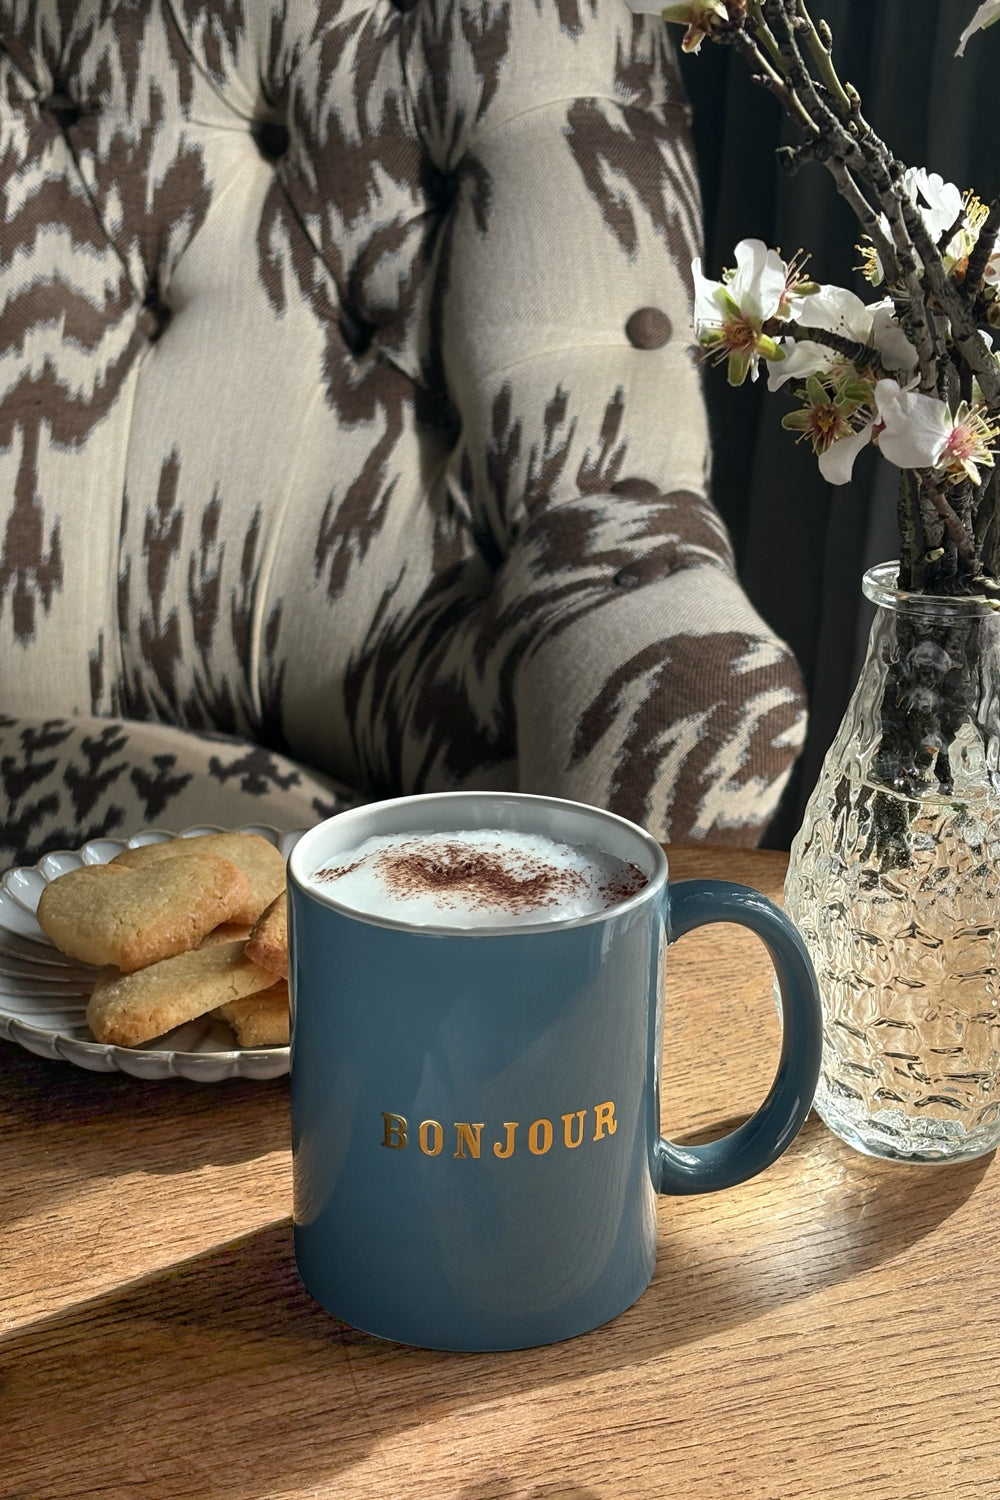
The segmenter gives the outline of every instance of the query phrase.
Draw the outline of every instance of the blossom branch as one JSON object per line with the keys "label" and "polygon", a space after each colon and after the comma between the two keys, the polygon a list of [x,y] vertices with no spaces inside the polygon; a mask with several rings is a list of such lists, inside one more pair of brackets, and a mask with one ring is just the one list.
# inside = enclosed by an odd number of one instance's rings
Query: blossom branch
{"label": "blossom branch", "polygon": [[923,588],[926,577],[926,557],[928,546],[923,520],[919,489],[915,473],[911,470],[905,470],[901,472],[897,501],[897,519],[901,544],[899,587],[909,590],[919,590]]}
{"label": "blossom branch", "polygon": [[867,371],[877,376],[886,374],[878,358],[878,353],[874,348],[830,330],[806,325],[794,319],[766,324],[766,331],[796,340],[802,340],[823,345],[841,355],[860,371]]}
{"label": "blossom branch", "polygon": [[976,243],[969,257],[964,286],[967,300],[974,300],[979,291],[986,267],[995,249],[1000,228],[1000,195],[990,204],[987,216],[979,232]]}
{"label": "blossom branch", "polygon": [[794,8],[797,0],[762,0],[763,15],[774,37],[785,78],[806,106],[815,125],[821,130],[829,130],[832,125],[840,126],[840,121],[820,93],[799,48],[797,36],[797,14]]}
{"label": "blossom branch", "polygon": [[761,0],[749,0],[749,12],[753,20],[755,33],[763,43],[772,61],[780,67],[780,55],[776,41],[763,15]]}
{"label": "blossom branch", "polygon": [[923,287],[918,264],[907,229],[906,217],[902,200],[904,196],[901,191],[890,198],[888,215],[896,245],[899,274],[907,299],[906,325],[917,351],[922,389],[928,392],[938,390],[940,349],[928,317]]}
{"label": "blossom branch", "polygon": [[[803,134],[799,144],[778,149],[779,161],[793,172],[809,159],[823,165],[856,218],[867,243],[865,275],[875,286],[884,281],[883,301],[868,306],[844,288],[816,286],[796,256],[787,264],[760,241],[744,240],[736,248],[736,268],[709,282],[695,261],[695,327],[701,345],[727,361],[730,384],[741,384],[766,361],[771,391],[798,380],[799,408],[782,418],[782,425],[811,442],[823,477],[833,485],[848,483],[857,454],[870,442],[901,471],[899,510],[901,580],[907,587],[970,590],[987,578],[986,556],[1000,553],[999,489],[995,467],[1000,450],[1000,368],[983,325],[999,321],[1000,197],[987,208],[935,174],[902,165],[865,118],[857,90],[837,74],[830,27],[810,15],[810,0],[691,0],[690,5],[668,6],[663,14],[687,24],[695,47],[703,37],[736,47],[751,67],[754,80],[774,94]],[[627,0],[634,9],[650,0]]]}
{"label": "blossom branch", "polygon": [[[791,87],[773,62],[768,60],[743,29],[739,29],[732,32],[727,39],[740,51],[750,66],[755,80],[778,98],[786,112],[811,137],[819,136],[818,128],[795,90]],[[774,40],[763,19],[760,25],[773,44]]]}
{"label": "blossom branch", "polygon": [[963,523],[949,502],[933,470],[915,470],[919,480],[921,491],[930,501],[941,520],[945,530],[954,544],[959,558],[968,565],[975,565],[977,560],[977,550],[974,537]]}
{"label": "blossom branch", "polygon": [[832,61],[832,38],[827,24],[821,23],[819,28],[813,21],[803,0],[798,0],[798,17],[804,28],[808,45],[823,82],[834,100],[842,110],[849,111],[851,107],[851,100],[840,80]]}
{"label": "blossom branch", "polygon": [[895,245],[886,235],[878,217],[845,164],[834,157],[829,157],[823,163],[834,179],[838,192],[854,212],[863,231],[874,246],[888,281],[893,282],[899,275]]}
{"label": "blossom branch", "polygon": [[[871,184],[889,219],[900,262],[899,268],[910,305],[910,324],[920,359],[921,383],[926,391],[937,387],[937,366],[943,353],[927,319],[921,269],[930,289],[951,322],[955,344],[978,379],[991,410],[1000,407],[1000,373],[978,331],[964,298],[945,270],[938,247],[933,241],[920,214],[901,186],[902,169],[857,109],[851,112],[856,133],[845,130],[831,109],[824,109],[824,122],[844,157],[844,167],[848,171],[860,152]],[[793,30],[785,8],[790,0],[765,0],[783,19],[786,46],[782,56],[796,56],[802,73],[808,77],[796,45]],[[816,102],[797,76],[796,84],[812,108]],[[992,226],[993,245],[1000,227],[1000,206]],[[983,267],[992,252],[992,244],[986,240]]]}
{"label": "blossom branch", "polygon": [[[902,225],[888,212],[886,216],[895,231],[892,243],[885,235],[876,214],[857,186],[857,177],[864,179],[884,211],[895,202],[896,194],[889,165],[891,158],[887,149],[861,115],[857,92],[842,85],[829,61],[827,67],[837,86],[832,96],[841,102],[842,115],[838,115],[820,95],[798,46],[796,22],[789,8],[797,3],[800,22],[805,10],[804,0],[763,0],[765,13],[774,32],[789,82],[804,100],[821,133],[822,146],[813,153],[831,173],[839,190],[854,210],[862,226],[875,245],[890,284],[899,278],[899,260],[916,265],[912,244]],[[906,288],[915,323],[925,324],[922,291],[909,277]],[[918,342],[923,380],[933,389],[937,378],[930,376],[930,350]],[[817,30],[810,18],[808,25],[813,33]],[[915,293],[919,311],[913,308]]]}
{"label": "blossom branch", "polygon": [[950,322],[954,344],[979,381],[984,396],[991,410],[1000,410],[1000,371],[978,329],[971,309],[955,283],[945,270],[940,257],[919,212],[899,189],[898,198],[906,227],[920,256],[929,288]]}
{"label": "blossom branch", "polygon": [[[919,357],[922,389],[938,390],[943,347],[927,315],[923,279],[951,322],[955,344],[977,377],[991,410],[1000,409],[1000,372],[979,332],[964,297],[944,268],[941,257],[916,207],[909,200],[901,184],[902,169],[861,114],[856,94],[843,86],[829,97],[846,100],[847,122],[821,97],[798,46],[797,31],[804,26],[811,32],[817,30],[808,15],[804,0],[763,0],[763,13],[775,38],[788,80],[832,149],[815,153],[831,171],[840,189],[839,176],[856,174],[868,182],[886,214],[896,248],[897,270],[908,304],[908,321]],[[883,262],[888,278],[893,279],[890,267]]]}
{"label": "blossom branch", "polygon": [[1000,471],[995,471],[987,483],[986,492],[975,517],[974,527],[976,544],[985,572],[994,576],[1000,569],[1000,527],[998,523],[998,501],[1000,497]]}

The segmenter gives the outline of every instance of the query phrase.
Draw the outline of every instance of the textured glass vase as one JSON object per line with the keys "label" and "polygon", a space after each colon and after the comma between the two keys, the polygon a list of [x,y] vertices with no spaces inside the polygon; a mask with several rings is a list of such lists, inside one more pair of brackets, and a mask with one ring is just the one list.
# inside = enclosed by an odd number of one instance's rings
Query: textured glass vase
{"label": "textured glass vase", "polygon": [[792,846],[784,902],[814,958],[824,1010],[824,1057],[816,1108],[829,1129],[865,1153],[908,1161],[946,1162],[979,1156],[1000,1144],[1000,627],[1000,615],[984,600],[904,593],[895,587],[898,567],[890,562],[866,573],[863,591],[877,606],[864,668]]}

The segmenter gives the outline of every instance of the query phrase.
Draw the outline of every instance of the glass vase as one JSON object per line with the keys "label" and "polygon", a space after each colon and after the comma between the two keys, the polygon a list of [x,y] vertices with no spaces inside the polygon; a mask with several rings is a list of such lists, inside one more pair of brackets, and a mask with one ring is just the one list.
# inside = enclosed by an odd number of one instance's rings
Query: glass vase
{"label": "glass vase", "polygon": [[877,607],[863,670],[791,848],[784,907],[803,935],[817,971],[824,1012],[824,1056],[815,1108],[831,1131],[867,1154],[918,1163],[972,1159],[1000,1145],[1000,615],[985,599],[907,593],[896,588],[897,564],[875,566],[864,576],[864,593]]}

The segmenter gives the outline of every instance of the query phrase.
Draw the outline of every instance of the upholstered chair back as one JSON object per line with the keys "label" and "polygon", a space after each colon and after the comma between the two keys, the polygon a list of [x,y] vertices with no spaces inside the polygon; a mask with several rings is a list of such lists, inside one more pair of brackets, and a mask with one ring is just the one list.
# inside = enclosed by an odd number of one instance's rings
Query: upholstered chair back
{"label": "upholstered chair back", "polygon": [[690,323],[690,262],[699,245],[699,205],[685,109],[666,26],[602,0],[0,0],[0,622],[0,754],[7,769],[8,837],[20,854],[96,832],[238,812],[236,793],[271,816],[286,793],[292,821],[328,810],[337,800],[456,786],[518,786],[610,805],[669,837],[754,842],[768,818],[802,737],[798,670],[741,592],[725,530],[707,498],[707,434]]}

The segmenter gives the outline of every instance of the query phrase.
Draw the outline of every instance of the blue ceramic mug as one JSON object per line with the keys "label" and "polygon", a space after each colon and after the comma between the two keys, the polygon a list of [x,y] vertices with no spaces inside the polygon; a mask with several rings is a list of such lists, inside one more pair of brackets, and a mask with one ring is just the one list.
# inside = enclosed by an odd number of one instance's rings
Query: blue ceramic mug
{"label": "blue ceramic mug", "polygon": [[[751,1177],[772,1163],[794,1139],[811,1105],[820,1064],[821,1016],[815,978],[803,943],[787,918],[761,894],[726,882],[697,880],[668,885],[667,859],[655,839],[623,818],[580,804],[531,795],[471,792],[408,797],[347,811],[306,832],[289,859],[291,1050],[295,1255],[305,1288],[333,1314],[360,1329],[393,1341],[440,1349],[486,1351],[546,1344],[592,1329],[631,1306],[652,1279],[656,1248],[658,1194],[719,1190]],[[350,910],[309,877],[331,860],[376,835],[508,828],[606,852],[640,868],[647,884],[614,907],[575,920],[498,928],[416,927]],[[659,1098],[664,954],[668,943],[697,925],[734,921],[758,932],[769,949],[780,983],[784,1031],[779,1066],[769,1096],[750,1120],[715,1143],[681,1147],[659,1136]]]}

